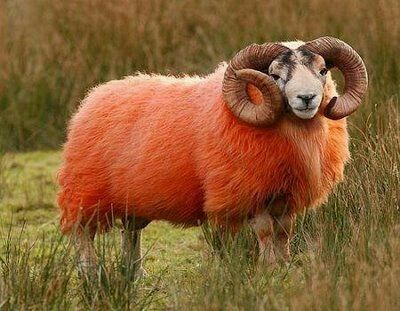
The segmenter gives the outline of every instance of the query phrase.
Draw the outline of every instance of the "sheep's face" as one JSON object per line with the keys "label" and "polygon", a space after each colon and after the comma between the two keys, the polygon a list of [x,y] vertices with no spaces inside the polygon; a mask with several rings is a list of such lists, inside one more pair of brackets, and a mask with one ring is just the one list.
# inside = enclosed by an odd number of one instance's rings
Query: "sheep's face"
{"label": "sheep's face", "polygon": [[275,59],[269,67],[268,72],[271,77],[276,81],[283,94],[286,98],[289,110],[295,115],[302,119],[310,119],[314,117],[318,111],[320,105],[323,98],[324,88],[326,81],[326,75],[328,71],[324,59],[319,55],[313,53],[300,46],[296,49],[293,49],[282,54]]}

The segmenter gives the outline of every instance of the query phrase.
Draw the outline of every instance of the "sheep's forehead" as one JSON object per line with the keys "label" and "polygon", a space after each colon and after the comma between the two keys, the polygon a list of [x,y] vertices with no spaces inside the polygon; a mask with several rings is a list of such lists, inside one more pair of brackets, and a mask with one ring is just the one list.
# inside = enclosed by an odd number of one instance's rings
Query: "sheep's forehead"
{"label": "sheep's forehead", "polygon": [[291,49],[283,53],[276,58],[269,69],[270,73],[273,71],[278,70],[286,69],[290,72],[294,70],[297,66],[306,67],[310,69],[317,67],[321,67],[325,65],[324,59],[319,55],[313,53],[304,47],[303,48],[304,42],[298,41],[294,42],[281,43]]}
{"label": "sheep's forehead", "polygon": [[295,76],[298,81],[312,81],[319,78],[316,72],[325,66],[325,61],[321,56],[310,51],[303,46],[303,42],[297,41],[299,42],[291,42],[283,44],[291,48],[278,56],[270,65],[268,69],[268,73],[278,75],[281,79],[277,82],[281,89]]}

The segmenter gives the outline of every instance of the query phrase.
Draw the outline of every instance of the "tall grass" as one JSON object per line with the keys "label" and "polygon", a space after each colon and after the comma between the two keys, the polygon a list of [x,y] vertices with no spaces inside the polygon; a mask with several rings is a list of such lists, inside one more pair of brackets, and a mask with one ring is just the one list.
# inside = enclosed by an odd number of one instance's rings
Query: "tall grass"
{"label": "tall grass", "polygon": [[119,241],[114,238],[102,238],[97,241],[99,264],[96,274],[89,278],[79,274],[78,262],[71,244],[59,234],[47,236],[42,234],[33,239],[29,237],[24,226],[19,228],[14,224],[9,226],[6,232],[0,231],[1,235],[4,239],[0,245],[0,310],[116,310],[147,309],[155,297],[154,293],[157,288],[158,282],[157,277],[152,285],[144,286],[143,280],[134,280],[130,277],[134,271],[127,271],[127,267],[123,263],[119,246]]}
{"label": "tall grass", "polygon": [[3,155],[1,151],[0,152],[0,202],[2,201],[5,191],[5,184],[4,175],[4,170]]}
{"label": "tall grass", "polygon": [[212,71],[218,62],[229,59],[237,50],[252,42],[301,39],[306,40],[323,35],[337,36],[353,45],[365,59],[372,80],[369,101],[355,119],[363,121],[376,106],[399,95],[400,71],[398,56],[400,48],[400,3],[396,0],[375,1],[351,0],[345,3],[339,0],[249,1],[230,0],[218,1],[173,0],[169,1],[155,0],[110,1],[90,0],[55,1],[46,0],[10,1],[0,1],[0,149],[19,150],[59,147],[65,136],[65,123],[89,88],[103,81],[142,71],[169,73],[206,73]]}

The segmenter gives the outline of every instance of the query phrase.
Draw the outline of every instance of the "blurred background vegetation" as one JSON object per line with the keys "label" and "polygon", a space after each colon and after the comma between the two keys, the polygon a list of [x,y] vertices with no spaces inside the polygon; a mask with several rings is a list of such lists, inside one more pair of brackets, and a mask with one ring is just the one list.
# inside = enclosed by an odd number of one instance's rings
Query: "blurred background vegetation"
{"label": "blurred background vegetation", "polygon": [[211,72],[220,61],[227,60],[237,51],[252,42],[279,41],[299,39],[308,40],[324,35],[336,36],[352,45],[365,59],[371,80],[368,108],[362,108],[358,118],[363,119],[381,103],[399,98],[400,64],[398,54],[400,50],[400,6],[398,0],[373,1],[351,0],[295,0],[291,1],[269,0],[242,1],[238,0],[210,1],[184,0],[144,0],[126,1],[77,0],[63,1],[41,0],[0,0],[0,150],[27,150],[60,147],[65,137],[66,122],[89,88],[103,81],[120,78],[139,71],[169,74],[190,73],[202,74]]}

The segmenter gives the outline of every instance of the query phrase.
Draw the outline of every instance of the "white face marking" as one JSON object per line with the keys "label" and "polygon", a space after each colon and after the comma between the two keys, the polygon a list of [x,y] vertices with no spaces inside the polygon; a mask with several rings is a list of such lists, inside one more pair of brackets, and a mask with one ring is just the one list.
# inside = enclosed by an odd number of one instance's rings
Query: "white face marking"
{"label": "white face marking", "polygon": [[286,55],[282,55],[272,62],[269,68],[269,74],[273,77],[285,96],[288,104],[293,114],[302,119],[312,119],[317,113],[323,97],[325,80],[326,82],[325,73],[321,75],[321,70],[325,70],[325,61],[321,56],[302,50],[294,49]]}
{"label": "white face marking", "polygon": [[288,101],[288,103],[295,115],[302,119],[310,119],[314,117],[317,112],[323,96],[323,84],[305,65],[297,65],[293,71],[292,78],[288,81],[284,87],[284,91]]}

